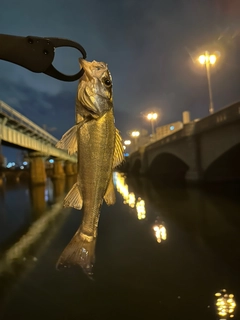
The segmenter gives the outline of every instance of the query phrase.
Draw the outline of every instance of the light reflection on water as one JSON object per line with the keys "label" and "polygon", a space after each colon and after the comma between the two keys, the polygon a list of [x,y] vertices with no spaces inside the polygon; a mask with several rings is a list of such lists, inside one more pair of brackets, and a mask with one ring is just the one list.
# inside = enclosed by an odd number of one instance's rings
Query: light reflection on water
{"label": "light reflection on water", "polygon": [[[123,203],[129,205],[129,207],[136,210],[136,215],[138,219],[139,220],[143,220],[147,218],[145,200],[139,196],[135,196],[137,195],[132,191],[129,191],[129,187],[126,181],[126,177],[123,173],[115,172],[114,173],[114,178],[113,180],[117,190],[122,196],[123,198]],[[161,243],[162,241],[167,239],[167,232],[166,228],[164,224],[161,220],[159,216],[157,216],[153,226],[153,231],[158,243]]]}
{"label": "light reflection on water", "polygon": [[225,319],[229,319],[234,318],[234,313],[236,306],[236,302],[233,294],[228,294],[226,290],[227,289],[222,289],[221,291],[215,294],[216,301],[215,302],[217,313],[220,318],[218,319],[222,320]]}
{"label": "light reflection on water", "polygon": [[141,197],[138,197],[138,199],[136,203],[137,216],[139,220],[142,220],[146,218],[146,215],[145,202],[142,198],[141,200]]}
{"label": "light reflection on water", "polygon": [[137,216],[139,220],[145,219],[146,217],[145,201],[139,197],[136,198],[135,193],[131,191],[132,192],[129,192],[129,188],[127,183],[126,182],[126,178],[124,174],[118,172],[114,172],[113,177],[114,175],[114,184],[118,192],[122,195],[123,199],[123,203],[129,205],[129,207],[133,209],[136,208]]}
{"label": "light reflection on water", "polygon": [[[221,264],[217,266],[222,269],[224,265],[228,267],[230,262],[236,269],[236,263],[239,258],[236,244],[234,247],[235,253],[229,255],[229,245],[234,238],[239,241],[239,215],[234,213],[239,211],[239,201],[235,200],[236,194],[239,194],[239,184],[234,184],[227,186],[222,185],[208,186],[204,189],[198,188],[193,188],[165,185],[156,180],[151,181],[145,178],[126,177],[123,173],[115,173],[115,180],[116,188],[123,198],[125,203],[139,212],[145,212],[145,220],[153,220],[152,229],[158,243],[162,243],[169,238],[166,226],[165,219],[169,222],[169,219],[173,221],[190,235],[194,237],[192,239],[199,247],[199,249],[209,253],[211,257],[220,254],[221,258]],[[226,320],[234,318],[237,303],[233,294],[229,293],[224,289],[215,295],[215,314],[218,320]],[[219,279],[219,283],[225,284],[229,282],[225,279]],[[129,199],[135,199],[134,206]],[[153,212],[157,212],[155,218],[152,217]],[[220,247],[217,239],[221,240],[222,244]],[[141,220],[141,215],[137,214],[138,219]],[[140,210],[136,209],[139,204]],[[231,215],[227,214],[230,209]]]}
{"label": "light reflection on water", "polygon": [[161,242],[166,240],[167,238],[167,232],[166,228],[163,223],[163,222],[158,221],[160,220],[159,219],[158,217],[155,221],[155,223],[153,227],[154,233],[155,231],[155,236],[156,238],[158,243],[162,243]]}
{"label": "light reflection on water", "polygon": [[[44,229],[44,220],[47,228],[38,239],[34,240],[35,232],[25,240],[19,236],[15,246],[20,250],[16,255],[13,245],[7,257],[16,258],[23,272],[11,265],[11,269],[20,273],[21,279],[19,288],[14,299],[11,297],[5,319],[34,319],[40,303],[43,307],[37,312],[38,319],[76,319],[80,318],[101,319],[110,311],[116,314],[122,309],[127,311],[127,318],[151,319],[158,316],[163,319],[187,319],[229,320],[233,314],[238,319],[237,306],[239,295],[238,280],[239,266],[239,205],[232,201],[232,206],[226,198],[219,196],[215,198],[196,189],[158,188],[153,187],[153,183],[143,179],[132,179],[119,174],[114,174],[114,181],[119,190],[123,190],[123,196],[118,190],[116,206],[103,207],[97,248],[96,281],[89,283],[80,270],[69,269],[64,272],[56,272],[55,265],[58,255],[71,238],[79,223],[79,212],[72,210],[69,220],[65,221],[65,212],[48,222],[47,217],[52,212],[47,210],[42,212],[39,205],[39,215],[34,216],[31,210],[29,217],[37,233]],[[0,276],[0,291],[9,292],[9,281]],[[213,295],[217,290],[224,287],[227,289],[225,300],[218,300],[222,295]],[[54,208],[55,195],[53,190],[53,197],[48,197],[47,208]],[[5,194],[5,205],[9,209],[9,197]],[[39,192],[39,197],[45,201],[45,193]],[[59,233],[59,227],[61,219],[65,222]],[[0,262],[0,266],[7,262],[2,256]],[[119,319],[126,319],[126,314],[119,314]],[[31,235],[31,226],[24,234]],[[33,249],[22,250],[29,244]],[[41,247],[45,254],[41,255]],[[123,185],[119,184],[118,176]],[[54,236],[54,230],[58,233]],[[7,265],[4,270],[9,269]],[[225,315],[227,308],[229,312]],[[236,297],[232,296],[232,291]]]}

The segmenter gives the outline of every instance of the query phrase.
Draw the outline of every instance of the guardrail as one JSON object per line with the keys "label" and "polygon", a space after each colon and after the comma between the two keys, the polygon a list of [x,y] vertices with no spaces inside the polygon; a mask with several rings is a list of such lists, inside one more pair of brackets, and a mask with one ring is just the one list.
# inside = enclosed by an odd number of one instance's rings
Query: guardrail
{"label": "guardrail", "polygon": [[211,130],[212,128],[236,121],[240,118],[240,102],[236,102],[236,103],[230,105],[222,109],[217,111],[211,115],[199,120],[196,124],[196,133],[201,133],[204,131]]}
{"label": "guardrail", "polygon": [[43,138],[53,145],[55,146],[58,141],[55,137],[50,134],[23,115],[2,101],[0,99],[0,114],[1,114],[6,117],[16,121],[28,129],[35,134],[36,134],[42,138]]}

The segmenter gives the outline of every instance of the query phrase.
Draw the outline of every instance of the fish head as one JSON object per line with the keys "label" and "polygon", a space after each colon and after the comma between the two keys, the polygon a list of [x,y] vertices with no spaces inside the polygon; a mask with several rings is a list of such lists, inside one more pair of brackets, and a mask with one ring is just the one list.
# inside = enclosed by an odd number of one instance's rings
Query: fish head
{"label": "fish head", "polygon": [[83,107],[90,113],[92,117],[97,118],[101,116],[106,112],[113,108],[112,97],[112,78],[110,72],[106,63],[94,61],[90,62],[83,59],[79,59],[80,65],[84,69],[84,74],[82,78],[79,83],[78,92],[78,99]]}

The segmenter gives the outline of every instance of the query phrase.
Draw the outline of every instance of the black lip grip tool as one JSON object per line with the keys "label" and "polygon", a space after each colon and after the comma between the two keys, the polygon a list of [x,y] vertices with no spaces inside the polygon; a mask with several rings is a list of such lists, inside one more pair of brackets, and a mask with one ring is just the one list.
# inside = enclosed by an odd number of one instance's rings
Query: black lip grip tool
{"label": "black lip grip tool", "polygon": [[81,78],[84,72],[83,68],[77,73],[73,75],[66,75],[58,71],[52,64],[54,57],[55,53],[55,49],[61,47],[71,47],[79,50],[84,60],[86,57],[86,51],[81,45],[76,42],[67,39],[48,37],[50,38],[31,36],[23,37],[19,36],[0,34],[0,60],[4,60],[21,66],[33,72],[38,73],[44,73],[49,76],[55,78],[59,80],[68,82],[75,81]]}

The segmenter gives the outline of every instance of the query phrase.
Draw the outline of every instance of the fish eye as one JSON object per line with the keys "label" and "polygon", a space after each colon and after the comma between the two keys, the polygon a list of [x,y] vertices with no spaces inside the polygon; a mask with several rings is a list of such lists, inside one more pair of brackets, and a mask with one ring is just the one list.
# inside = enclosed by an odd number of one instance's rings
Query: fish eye
{"label": "fish eye", "polygon": [[104,79],[104,81],[103,81],[106,86],[108,86],[108,87],[112,85],[112,82],[108,79]]}

